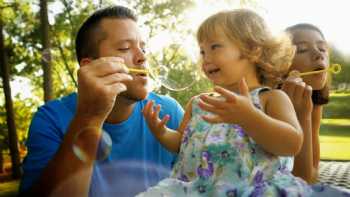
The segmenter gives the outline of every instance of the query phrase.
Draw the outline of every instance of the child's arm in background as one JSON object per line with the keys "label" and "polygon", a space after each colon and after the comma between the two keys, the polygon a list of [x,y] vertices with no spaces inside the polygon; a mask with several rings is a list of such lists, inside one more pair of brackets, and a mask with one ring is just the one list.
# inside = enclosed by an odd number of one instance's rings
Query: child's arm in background
{"label": "child's arm in background", "polygon": [[192,105],[192,98],[189,103],[188,103],[186,107],[184,116],[182,122],[177,130],[178,131],[167,128],[166,125],[167,121],[170,119],[169,115],[164,116],[162,120],[159,119],[159,113],[161,106],[158,104],[154,110],[153,106],[153,101],[149,101],[146,105],[143,110],[143,114],[147,122],[149,127],[153,134],[167,150],[172,151],[170,152],[178,153],[180,148],[183,133],[191,117]]}
{"label": "child's arm in background", "polygon": [[239,124],[249,136],[253,138],[257,144],[272,154],[284,156],[291,155],[296,155],[299,151],[301,147],[303,139],[302,131],[299,124],[292,104],[287,95],[279,90],[274,90],[261,93],[265,113],[255,107],[251,101],[248,87],[244,79],[239,84],[240,91],[240,95],[239,95],[220,87],[214,89],[226,99],[217,99],[206,95],[202,96],[199,106],[204,110],[214,113],[214,116],[204,116],[203,119],[209,122],[214,123],[224,122],[227,123]]}
{"label": "child's arm in background", "polygon": [[[294,163],[293,171],[292,171],[294,175],[302,178],[309,183],[313,183],[316,181],[318,174],[319,150],[318,133],[321,116],[317,116],[318,122],[317,120],[313,121],[314,115],[313,111],[315,111],[315,107],[312,102],[312,87],[303,82],[301,78],[293,78],[289,77],[283,84],[282,89],[289,97],[292,102],[294,107],[300,124],[302,128],[303,132],[304,139],[302,147],[299,153],[295,156]],[[317,121],[318,125],[314,125]]]}

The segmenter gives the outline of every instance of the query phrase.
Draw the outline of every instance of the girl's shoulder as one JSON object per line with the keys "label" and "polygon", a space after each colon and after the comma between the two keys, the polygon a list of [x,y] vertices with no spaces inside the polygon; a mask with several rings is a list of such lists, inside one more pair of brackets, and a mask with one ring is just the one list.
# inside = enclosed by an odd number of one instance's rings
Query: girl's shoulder
{"label": "girl's shoulder", "polygon": [[289,98],[287,94],[283,91],[279,89],[270,89],[267,91],[262,91],[259,95],[261,104],[265,110],[267,105],[268,106],[270,104],[277,103],[275,104],[282,102],[288,102]]}

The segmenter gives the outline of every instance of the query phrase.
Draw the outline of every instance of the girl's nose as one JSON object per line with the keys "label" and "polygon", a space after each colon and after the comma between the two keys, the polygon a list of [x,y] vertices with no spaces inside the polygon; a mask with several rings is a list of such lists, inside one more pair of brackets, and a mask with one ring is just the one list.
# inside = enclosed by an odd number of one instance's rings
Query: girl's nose
{"label": "girl's nose", "polygon": [[324,59],[324,55],[323,54],[320,50],[316,48],[317,49],[313,49],[313,54],[312,52],[313,58],[313,59],[317,61],[318,60],[323,60]]}

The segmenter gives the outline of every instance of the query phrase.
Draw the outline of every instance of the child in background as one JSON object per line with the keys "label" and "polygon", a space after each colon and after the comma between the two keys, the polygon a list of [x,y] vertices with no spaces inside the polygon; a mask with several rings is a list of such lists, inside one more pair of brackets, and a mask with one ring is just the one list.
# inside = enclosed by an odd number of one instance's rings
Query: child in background
{"label": "child in background", "polygon": [[[327,83],[328,73],[325,72],[317,74],[304,76],[302,78],[290,77],[283,83],[282,88],[290,98],[294,106],[300,124],[304,132],[304,142],[301,150],[295,158],[293,174],[302,178],[309,183],[314,183],[317,181],[318,173],[318,169],[320,158],[319,130],[322,117],[323,105],[328,103],[329,97],[329,84]],[[288,27],[286,30],[291,36],[293,44],[295,44],[297,48],[290,70],[296,70],[300,72],[305,72],[326,69],[329,67],[329,51],[327,42],[321,30],[312,24],[301,23]]]}
{"label": "child in background", "polygon": [[262,18],[252,11],[241,9],[231,11],[221,12],[210,17],[199,27],[197,38],[201,51],[202,63],[201,67],[207,78],[215,84],[215,93],[209,94],[203,94],[193,97],[187,106],[183,121],[176,132],[164,126],[170,117],[165,115],[161,120],[158,116],[161,106],[153,107],[153,102],[148,102],[143,111],[149,126],[156,138],[170,151],[179,153],[178,158],[173,170],[171,177],[160,182],[157,186],[150,188],[138,196],[310,196],[314,191],[301,179],[293,176],[286,156],[295,156],[299,151],[303,141],[303,134],[291,102],[285,92],[266,86],[276,84],[280,82],[279,78],[287,72],[294,55],[294,48],[288,38],[276,39],[269,32]]}

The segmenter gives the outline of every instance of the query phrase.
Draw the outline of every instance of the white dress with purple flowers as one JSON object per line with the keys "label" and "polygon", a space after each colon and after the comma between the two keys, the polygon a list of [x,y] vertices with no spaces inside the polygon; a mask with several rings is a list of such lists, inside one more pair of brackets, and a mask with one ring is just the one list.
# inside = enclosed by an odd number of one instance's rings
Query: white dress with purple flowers
{"label": "white dress with purple flowers", "polygon": [[[192,116],[183,136],[180,152],[172,173],[171,177],[163,180],[157,185],[140,194],[139,196],[174,196],[178,197],[183,196],[216,196],[214,197],[238,196],[310,196],[313,190],[302,180],[291,175],[290,159],[286,157],[279,157],[266,152],[249,137],[245,133],[239,125],[229,124],[211,124],[202,120],[201,116],[210,113],[200,109],[198,105],[199,96],[192,100]],[[260,108],[259,92],[266,89],[260,88],[251,92],[252,99],[255,106]]]}

